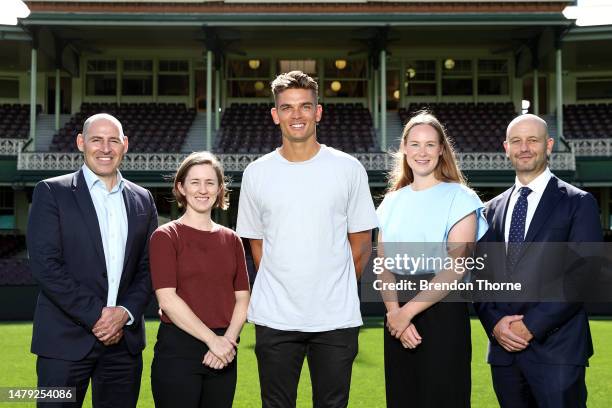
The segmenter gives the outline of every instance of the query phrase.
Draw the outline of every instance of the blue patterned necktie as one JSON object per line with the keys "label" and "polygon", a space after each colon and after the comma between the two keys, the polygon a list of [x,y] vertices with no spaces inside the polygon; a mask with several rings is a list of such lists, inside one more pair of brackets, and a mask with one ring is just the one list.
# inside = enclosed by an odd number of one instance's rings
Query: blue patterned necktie
{"label": "blue patterned necktie", "polygon": [[509,274],[511,274],[517,262],[525,236],[525,229],[528,204],[527,197],[533,191],[527,187],[521,187],[519,190],[519,196],[513,209],[508,239],[507,256],[507,270]]}

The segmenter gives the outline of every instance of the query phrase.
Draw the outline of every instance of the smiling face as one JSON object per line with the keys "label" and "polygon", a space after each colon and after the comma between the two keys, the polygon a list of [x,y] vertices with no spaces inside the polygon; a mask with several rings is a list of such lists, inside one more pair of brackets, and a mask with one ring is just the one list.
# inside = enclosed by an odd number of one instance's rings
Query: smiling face
{"label": "smiling face", "polygon": [[88,168],[104,181],[107,185],[112,185],[124,155],[128,149],[128,142],[127,137],[121,137],[119,130],[112,122],[106,119],[97,119],[88,127],[86,135],[80,134],[77,137],[77,147],[84,155],[84,161]]}
{"label": "smiling face", "polygon": [[291,88],[283,91],[276,97],[276,107],[272,108],[271,113],[275,124],[280,125],[281,132],[284,140],[295,143],[303,143],[309,141],[314,141],[316,134],[316,123],[321,119],[322,111],[321,105],[318,105],[313,91],[308,89]]}
{"label": "smiling face", "polygon": [[518,176],[531,180],[544,171],[548,163],[547,159],[552,151],[554,140],[547,135],[546,127],[537,120],[528,117],[511,123],[508,128],[506,141],[504,141],[504,147],[507,156],[510,160]]}
{"label": "smiling face", "polygon": [[208,164],[199,164],[191,167],[186,174],[184,182],[177,182],[177,189],[184,198],[187,211],[194,211],[200,213],[205,213],[210,212],[217,201],[217,198],[220,192],[220,184],[216,173],[212,165]]}
{"label": "smiling face", "polygon": [[427,177],[432,175],[437,166],[443,151],[443,146],[440,141],[440,137],[435,128],[427,124],[422,124],[412,127],[406,137],[402,147],[403,152],[406,156],[406,160],[415,177]]}

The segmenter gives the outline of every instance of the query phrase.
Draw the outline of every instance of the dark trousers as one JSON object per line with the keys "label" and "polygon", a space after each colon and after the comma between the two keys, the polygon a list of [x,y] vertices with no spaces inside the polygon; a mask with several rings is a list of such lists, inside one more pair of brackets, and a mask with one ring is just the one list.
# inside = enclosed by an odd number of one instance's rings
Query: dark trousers
{"label": "dark trousers", "polygon": [[391,408],[403,408],[407,407],[424,408],[469,408],[471,388],[471,335],[468,311],[466,303],[448,303],[440,302],[414,317],[413,322],[422,338],[422,343],[414,349],[404,348],[399,340],[392,336],[386,327],[386,318],[384,332],[384,355],[386,398],[386,407]]}
{"label": "dark trousers", "polygon": [[44,408],[66,408],[81,407],[87,391],[90,380],[92,384],[92,403],[94,408],[134,408],[137,404],[140,388],[142,369],[142,354],[134,355],[130,354],[123,338],[118,344],[108,347],[98,342],[84,359],[77,361],[68,361],[38,356],[37,361],[38,387],[76,387],[76,402],[66,403],[38,403],[37,406]]}
{"label": "dark trousers", "polygon": [[262,403],[262,408],[290,408],[296,406],[298,384],[304,358],[308,358],[312,386],[313,408],[339,408],[348,406],[352,366],[358,350],[358,339],[359,327],[320,332],[283,331],[256,325],[256,344],[255,351],[258,363]]}
{"label": "dark trousers", "polygon": [[501,408],[581,408],[586,407],[587,393],[585,382],[585,366],[543,364],[527,360],[521,356],[517,355],[514,364],[507,366],[492,366],[492,376],[494,388]]}
{"label": "dark trousers", "polygon": [[[237,378],[237,357],[225,368],[218,370],[205,366],[202,362],[208,349],[205,344],[172,324],[160,323],[154,357],[151,369],[151,383],[153,396],[156,408],[232,408]],[[219,336],[224,333],[225,329],[214,330]]]}

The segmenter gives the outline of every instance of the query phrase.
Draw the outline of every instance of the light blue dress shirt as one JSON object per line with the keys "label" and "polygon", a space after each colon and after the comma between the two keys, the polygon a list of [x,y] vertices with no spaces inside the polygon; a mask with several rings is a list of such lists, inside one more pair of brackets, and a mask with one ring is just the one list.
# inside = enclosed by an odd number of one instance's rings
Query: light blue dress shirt
{"label": "light blue dress shirt", "polygon": [[[119,171],[117,171],[117,182],[109,193],[103,181],[84,164],[82,168],[84,177],[95,208],[101,235],[105,259],[108,283],[107,306],[116,306],[117,297],[122,274],[128,230],[127,214],[122,193],[125,183]],[[129,318],[128,325],[133,323],[133,316],[125,307],[119,306],[127,311]]]}
{"label": "light blue dress shirt", "polygon": [[[414,191],[410,185],[404,187],[387,195],[377,210],[380,228],[384,242],[385,257],[391,257],[408,252],[413,256],[418,256],[422,254],[432,257],[444,257],[446,253],[446,245],[449,232],[456,223],[471,213],[475,213],[477,217],[477,230],[475,240],[479,240],[489,228],[483,213],[484,205],[475,192],[463,184],[448,182],[443,182],[424,190]],[[424,268],[410,273],[429,273],[435,271]]]}

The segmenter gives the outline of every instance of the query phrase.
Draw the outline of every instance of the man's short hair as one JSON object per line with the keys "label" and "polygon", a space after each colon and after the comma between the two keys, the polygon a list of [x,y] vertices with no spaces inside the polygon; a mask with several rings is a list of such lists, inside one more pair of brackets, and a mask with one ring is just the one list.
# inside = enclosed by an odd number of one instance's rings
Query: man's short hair
{"label": "man's short hair", "polygon": [[274,98],[276,100],[279,94],[288,89],[302,89],[311,90],[314,94],[316,100],[318,100],[318,84],[313,78],[301,71],[296,70],[278,75],[271,83],[271,87]]}
{"label": "man's short hair", "polygon": [[84,122],[82,134],[84,139],[86,139],[89,128],[92,124],[99,120],[106,120],[112,123],[118,130],[121,141],[124,139],[124,135],[122,126],[119,120],[113,116],[109,114],[105,113],[99,113],[91,116]]}

